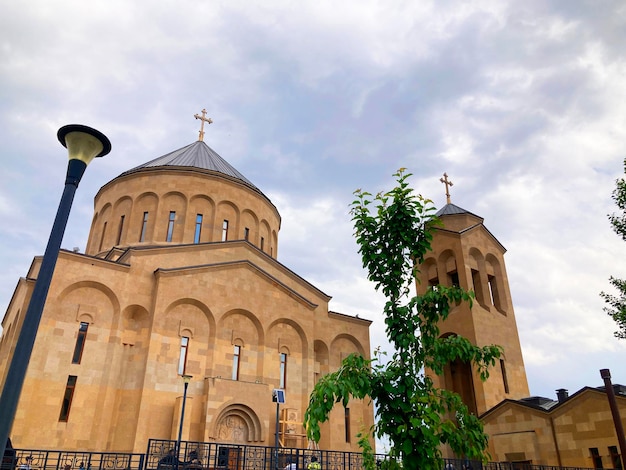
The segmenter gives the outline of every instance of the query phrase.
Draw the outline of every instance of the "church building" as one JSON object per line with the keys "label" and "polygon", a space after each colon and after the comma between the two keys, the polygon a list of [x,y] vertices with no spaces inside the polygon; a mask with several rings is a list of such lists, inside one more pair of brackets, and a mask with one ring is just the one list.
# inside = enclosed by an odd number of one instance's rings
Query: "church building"
{"label": "church building", "polygon": [[[448,318],[439,325],[442,336],[461,335],[480,347],[493,343],[502,346],[503,353],[497,364],[489,370],[490,377],[483,383],[473,365],[457,361],[448,365],[443,376],[430,375],[436,386],[457,392],[471,411],[479,417],[489,438],[489,453],[493,462],[507,462],[507,468],[522,469],[532,465],[589,468],[621,468],[617,435],[605,387],[586,387],[571,395],[564,389],[558,389],[555,399],[530,395],[504,259],[505,248],[485,226],[481,217],[451,203],[449,188],[452,184],[445,172],[440,181],[446,185],[447,204],[436,213],[443,225],[436,228],[432,239],[432,250],[421,265],[417,289],[421,294],[431,285],[457,285],[476,294],[473,306],[463,303],[453,308]],[[614,397],[621,416],[622,426],[626,428],[626,386],[614,385]],[[448,458],[461,458],[450,453],[449,449],[443,449]]]}
{"label": "church building", "polygon": [[[185,378],[188,382],[182,440],[274,446],[277,428],[280,447],[307,447],[302,421],[312,388],[319,377],[338,368],[343,358],[354,352],[370,358],[369,320],[329,310],[330,297],[277,260],[281,216],[269,197],[206,144],[202,127],[199,140],[127,171],[105,184],[95,196],[95,208],[85,252],[61,250],[56,266],[11,433],[15,448],[145,452],[148,439],[177,439]],[[357,451],[357,432],[373,425],[373,410],[369,401],[352,400],[346,409],[334,410],[322,429],[321,449]],[[0,343],[0,380],[2,384],[42,260],[36,256],[26,276],[20,279],[2,322],[3,334]],[[277,427],[273,393],[276,388],[285,392]],[[202,125],[208,121],[203,110]]]}

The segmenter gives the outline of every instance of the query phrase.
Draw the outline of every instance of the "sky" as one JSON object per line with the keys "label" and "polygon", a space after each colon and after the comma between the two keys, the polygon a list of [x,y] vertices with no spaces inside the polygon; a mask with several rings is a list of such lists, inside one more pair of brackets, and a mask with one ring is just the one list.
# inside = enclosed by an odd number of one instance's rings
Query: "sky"
{"label": "sky", "polygon": [[226,1],[156,0],[141,2],[114,0],[33,0],[26,2],[0,2],[0,262],[0,312],[5,312],[19,277],[26,274],[33,257],[43,253],[63,188],[67,154],[55,135],[62,125],[79,122],[106,133],[114,150],[90,164],[77,192],[62,247],[84,250],[93,213],[93,199],[100,187],[126,170],[191,143],[198,139],[199,122],[193,116],[205,109],[214,122],[206,128],[205,142],[261,189],[283,215],[277,259],[332,297],[331,310],[372,319],[371,347],[387,347],[381,313],[384,301],[364,275],[348,211],[356,188],[374,193],[394,187],[393,173],[406,166],[413,189],[442,207],[447,200],[440,179],[445,171],[451,180],[451,202],[484,218],[485,225],[507,249],[505,260],[531,394],[555,398],[558,387],[574,392],[583,387],[603,385],[599,369],[610,368],[614,383],[626,384],[626,341],[614,338],[616,326],[604,311],[600,291],[609,290],[609,276],[626,277],[626,244],[611,229],[606,215],[617,210],[611,198],[616,179],[623,176],[626,153],[626,5],[623,1],[393,0],[302,0]]}

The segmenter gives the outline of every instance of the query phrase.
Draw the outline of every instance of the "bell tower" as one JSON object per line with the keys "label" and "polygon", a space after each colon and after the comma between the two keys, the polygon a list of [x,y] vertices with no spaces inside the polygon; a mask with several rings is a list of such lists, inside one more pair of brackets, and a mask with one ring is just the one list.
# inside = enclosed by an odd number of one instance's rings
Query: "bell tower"
{"label": "bell tower", "polygon": [[504,261],[505,248],[484,225],[482,218],[451,203],[449,189],[452,184],[445,173],[441,181],[446,185],[447,204],[436,213],[443,225],[436,227],[431,245],[432,250],[421,265],[417,287],[418,293],[423,294],[429,286],[444,285],[449,286],[456,285],[475,292],[475,299],[471,307],[465,302],[453,308],[448,318],[439,325],[441,336],[460,335],[479,346],[494,344],[500,345],[504,351],[499,361],[489,371],[488,381],[482,382],[475,368],[470,364],[457,361],[448,365],[443,376],[431,376],[436,386],[458,392],[472,413],[480,415],[505,399],[518,399],[529,396],[529,392],[518,333]]}

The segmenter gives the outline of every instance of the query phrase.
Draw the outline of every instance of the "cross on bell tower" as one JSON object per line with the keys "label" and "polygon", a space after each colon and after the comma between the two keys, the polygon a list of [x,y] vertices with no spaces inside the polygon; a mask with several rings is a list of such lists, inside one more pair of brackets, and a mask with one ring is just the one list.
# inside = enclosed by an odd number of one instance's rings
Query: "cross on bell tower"
{"label": "cross on bell tower", "polygon": [[213,123],[212,119],[210,118],[206,118],[207,113],[206,109],[201,110],[202,116],[198,115],[200,114],[195,114],[194,117],[201,120],[201,128],[199,132],[199,141],[203,141],[204,133],[204,124],[205,122],[209,124]]}
{"label": "cross on bell tower", "polygon": [[448,180],[448,174],[444,172],[443,176],[444,177],[440,178],[440,182],[444,183],[446,188],[446,194],[447,204],[451,204],[451,199],[449,191],[449,187],[453,186],[453,185],[452,181]]}

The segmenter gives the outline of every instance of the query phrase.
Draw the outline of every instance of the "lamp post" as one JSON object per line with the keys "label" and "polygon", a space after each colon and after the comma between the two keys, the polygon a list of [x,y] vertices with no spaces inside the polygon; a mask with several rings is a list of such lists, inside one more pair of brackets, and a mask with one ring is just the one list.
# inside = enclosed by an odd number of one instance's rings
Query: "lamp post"
{"label": "lamp post", "polygon": [[73,200],[75,192],[87,166],[96,157],[102,157],[110,152],[111,144],[108,138],[100,132],[87,126],[72,124],[60,128],[57,134],[58,140],[68,150],[69,160],[64,189],[28,307],[24,316],[23,322],[7,374],[0,399],[0,455],[3,455],[12,425],[44,307]]}
{"label": "lamp post", "polygon": [[183,425],[185,409],[187,395],[187,391],[189,383],[192,377],[191,375],[182,375],[184,383],[184,391],[182,404],[178,436],[176,450],[176,469],[178,470],[179,466],[179,460],[181,443],[182,437]]}

